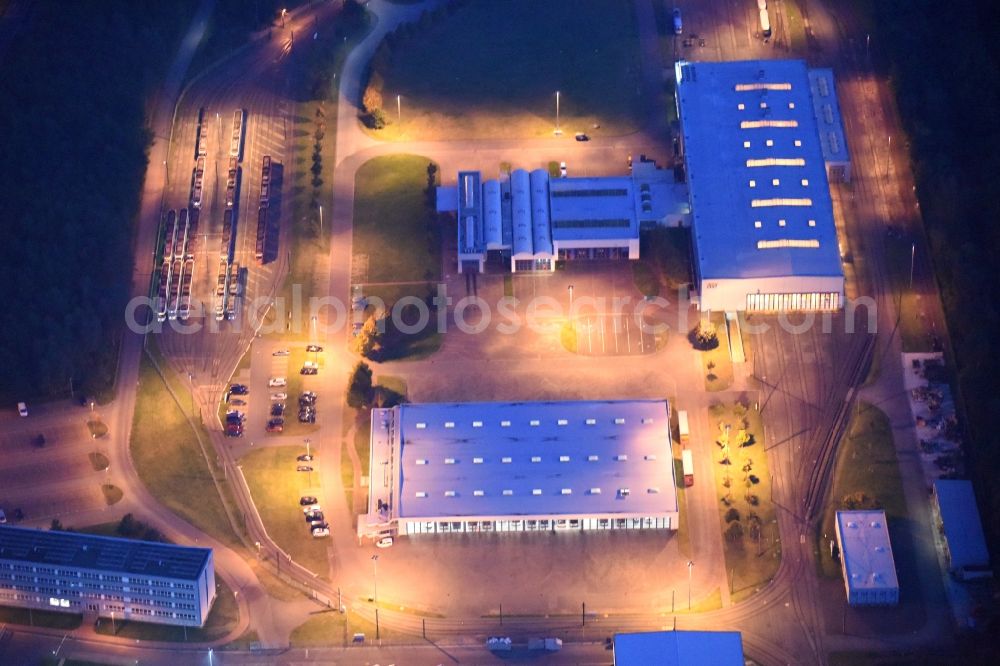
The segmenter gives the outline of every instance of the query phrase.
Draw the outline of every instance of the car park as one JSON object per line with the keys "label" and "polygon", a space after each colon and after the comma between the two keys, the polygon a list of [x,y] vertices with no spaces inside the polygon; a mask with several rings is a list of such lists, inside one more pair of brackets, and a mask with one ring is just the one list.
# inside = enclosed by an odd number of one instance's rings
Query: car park
{"label": "car park", "polygon": [[274,401],[281,401],[286,400],[288,396],[287,393],[281,392],[274,392],[270,394],[270,399]]}
{"label": "car park", "polygon": [[232,384],[230,388],[230,393],[234,395],[246,395],[249,393],[249,389],[246,385],[240,384]]}
{"label": "car park", "polygon": [[308,352],[321,352],[324,350],[322,346],[317,345],[313,344],[309,344],[311,345],[307,345],[306,350]]}
{"label": "car park", "polygon": [[272,388],[281,387],[287,386],[287,381],[285,377],[279,377],[271,377],[268,382],[268,386]]}
{"label": "car park", "polygon": [[297,457],[297,461],[302,462],[310,462],[313,460],[313,456],[310,454],[302,454]]}
{"label": "car park", "polygon": [[290,350],[286,349],[280,349],[272,352],[272,356],[279,357],[290,356]]}
{"label": "car park", "polygon": [[380,539],[376,542],[376,547],[381,548],[387,548],[392,546],[394,542],[393,537],[387,536]]}
{"label": "car park", "polygon": [[312,496],[302,496],[300,499],[300,505],[312,508],[315,506],[318,510],[318,501],[316,497]]}
{"label": "car park", "polygon": [[306,465],[298,465],[297,467],[297,471],[302,472],[311,472],[313,471],[313,467]]}

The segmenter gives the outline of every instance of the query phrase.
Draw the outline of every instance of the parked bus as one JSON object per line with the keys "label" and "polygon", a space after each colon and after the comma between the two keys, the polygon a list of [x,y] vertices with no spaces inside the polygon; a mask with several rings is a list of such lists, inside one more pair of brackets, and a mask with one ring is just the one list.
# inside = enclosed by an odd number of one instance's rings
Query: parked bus
{"label": "parked bus", "polygon": [[767,9],[760,9],[759,16],[761,31],[763,37],[768,38],[770,37],[772,33]]}
{"label": "parked bus", "polygon": [[689,440],[689,431],[688,416],[687,412],[683,410],[678,410],[678,423],[680,443],[685,446]]}
{"label": "parked bus", "polygon": [[684,481],[684,486],[689,487],[693,486],[694,480],[694,476],[693,457],[692,452],[688,449],[684,449],[682,452],[682,465]]}

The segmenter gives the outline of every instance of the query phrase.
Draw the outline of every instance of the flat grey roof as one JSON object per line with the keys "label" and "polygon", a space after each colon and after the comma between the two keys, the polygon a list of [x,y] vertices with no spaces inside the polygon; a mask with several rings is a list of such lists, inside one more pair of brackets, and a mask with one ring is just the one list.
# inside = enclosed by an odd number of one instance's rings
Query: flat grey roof
{"label": "flat grey roof", "polygon": [[636,214],[632,177],[596,177],[592,178],[558,178],[549,180],[552,234],[555,240],[577,240],[634,238],[638,236],[638,224]]}
{"label": "flat grey roof", "polygon": [[810,92],[810,80],[803,60],[762,60],[756,62],[676,62],[677,90],[693,216],[693,230],[698,272],[702,279],[843,275],[825,164]]}
{"label": "flat grey roof", "polygon": [[669,430],[669,407],[665,400],[636,401],[499,403],[405,404],[399,407],[398,427],[401,438],[398,518],[478,516],[592,514],[655,516],[678,511]]}
{"label": "flat grey roof", "polygon": [[212,549],[98,536],[69,532],[53,531],[7,526],[0,526],[0,559],[20,561],[32,564],[81,568],[123,574],[134,574],[186,580],[197,580],[212,554]]}
{"label": "flat grey roof", "polygon": [[614,662],[616,666],[646,666],[654,664],[658,666],[745,666],[741,636],[740,632],[694,631],[661,631],[652,632],[615,634],[614,640]]}
{"label": "flat grey roof", "polygon": [[937,480],[934,484],[945,535],[951,557],[952,567],[957,569],[967,566],[988,566],[990,561],[972,484],[967,480]]}
{"label": "flat grey roof", "polygon": [[837,511],[836,518],[841,538],[841,555],[850,588],[857,590],[899,589],[887,525],[884,511],[868,510],[858,511]]}
{"label": "flat grey roof", "polygon": [[834,75],[832,69],[827,68],[809,69],[808,72],[814,109],[824,161],[833,163],[850,161],[835,85]]}

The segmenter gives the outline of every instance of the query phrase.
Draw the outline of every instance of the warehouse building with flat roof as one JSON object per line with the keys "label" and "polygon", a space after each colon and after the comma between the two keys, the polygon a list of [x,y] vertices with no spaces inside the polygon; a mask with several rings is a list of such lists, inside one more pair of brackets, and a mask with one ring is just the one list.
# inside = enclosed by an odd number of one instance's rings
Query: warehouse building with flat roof
{"label": "warehouse building with flat roof", "polygon": [[203,627],[216,597],[213,551],[209,549],[90,535],[78,533],[0,526],[0,605],[23,608],[91,615],[152,623],[191,627]]}
{"label": "warehouse building with flat roof", "polygon": [[802,60],[765,60],[734,62],[676,62],[677,101],[686,174],[693,220],[693,253],[700,308],[704,311],[782,312],[787,311],[833,311],[844,307],[844,277],[828,179],[828,165],[839,180],[849,179],[850,165],[830,70],[809,70]]}
{"label": "warehouse building with flat roof", "polygon": [[674,631],[615,633],[613,645],[614,666],[648,666],[654,664],[658,666],[745,666],[741,634],[737,632],[717,631]]}
{"label": "warehouse building with flat roof", "polygon": [[654,162],[641,160],[632,165],[631,174],[622,176],[550,178],[549,171],[516,169],[504,178],[483,180],[479,171],[459,171],[456,185],[439,187],[437,193],[437,211],[457,213],[458,271],[484,272],[487,261],[491,256],[514,272],[549,272],[555,270],[556,261],[639,259],[639,228],[659,225],[681,226],[690,222],[686,188],[674,182],[672,171],[658,168]]}
{"label": "warehouse building with flat roof", "polygon": [[678,511],[667,401],[657,400],[625,401],[411,404],[372,410],[369,507],[367,515],[359,517],[359,536],[410,535],[429,533],[627,529],[678,529]]}
{"label": "warehouse building with flat roof", "polygon": [[972,484],[970,480],[939,479],[934,482],[933,493],[939,531],[944,536],[949,570],[957,579],[964,580],[992,577],[989,554]]}
{"label": "warehouse building with flat roof", "polygon": [[848,603],[853,606],[870,605],[896,605],[899,601],[899,587],[889,535],[884,511],[878,510],[837,511],[835,529]]}

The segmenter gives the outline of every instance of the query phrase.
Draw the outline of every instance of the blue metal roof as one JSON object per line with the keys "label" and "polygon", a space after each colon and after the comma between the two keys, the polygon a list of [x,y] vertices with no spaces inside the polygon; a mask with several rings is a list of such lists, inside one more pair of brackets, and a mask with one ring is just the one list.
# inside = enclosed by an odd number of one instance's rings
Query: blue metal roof
{"label": "blue metal roof", "polygon": [[654,664],[658,666],[745,666],[740,632],[684,631],[661,631],[655,632],[616,634],[614,640],[614,662],[616,666],[648,666]]}
{"label": "blue metal roof", "polygon": [[768,60],[764,61],[676,63],[677,90],[693,216],[693,239],[701,279],[801,276],[843,276],[824,159],[810,92],[810,82],[805,62],[796,60]]}

